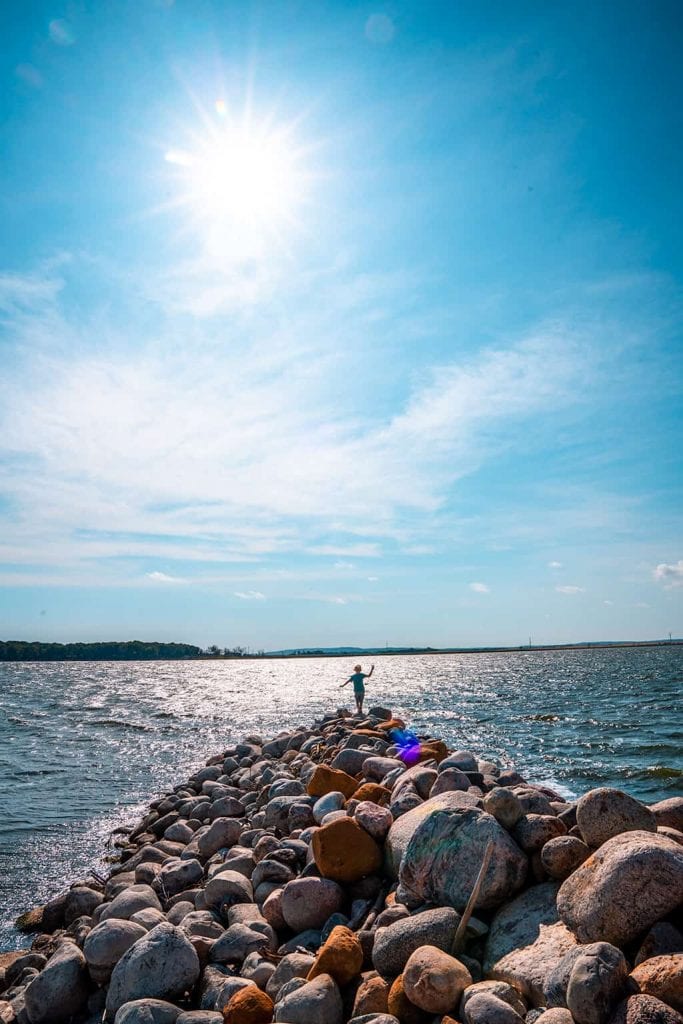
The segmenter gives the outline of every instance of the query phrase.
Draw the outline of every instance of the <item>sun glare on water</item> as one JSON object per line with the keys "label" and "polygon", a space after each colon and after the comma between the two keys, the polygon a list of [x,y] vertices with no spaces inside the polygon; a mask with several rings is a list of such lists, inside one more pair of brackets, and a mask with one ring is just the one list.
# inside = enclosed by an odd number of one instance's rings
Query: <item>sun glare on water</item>
{"label": "sun glare on water", "polygon": [[200,226],[209,245],[226,248],[232,244],[253,249],[296,223],[298,209],[304,197],[305,180],[300,151],[296,147],[289,127],[275,128],[269,124],[260,125],[245,117],[237,121],[230,118],[224,101],[216,101],[215,108],[218,119],[210,124],[205,136],[186,149],[169,149],[164,159],[177,170],[179,193],[177,203],[186,208],[193,223]]}

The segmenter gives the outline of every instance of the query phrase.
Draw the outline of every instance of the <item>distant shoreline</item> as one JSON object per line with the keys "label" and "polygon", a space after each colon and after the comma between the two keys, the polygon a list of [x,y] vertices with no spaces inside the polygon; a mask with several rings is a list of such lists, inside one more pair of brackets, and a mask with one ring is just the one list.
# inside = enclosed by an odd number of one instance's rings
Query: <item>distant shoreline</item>
{"label": "distant shoreline", "polygon": [[27,663],[105,661],[117,662],[138,661],[211,661],[282,660],[308,658],[343,658],[370,657],[552,652],[683,646],[682,639],[580,642],[564,644],[432,648],[428,647],[327,648],[308,648],[252,653],[240,648],[225,653],[204,651],[190,645],[151,643],[136,641],[115,643],[43,644],[39,642],[0,641],[0,663]]}

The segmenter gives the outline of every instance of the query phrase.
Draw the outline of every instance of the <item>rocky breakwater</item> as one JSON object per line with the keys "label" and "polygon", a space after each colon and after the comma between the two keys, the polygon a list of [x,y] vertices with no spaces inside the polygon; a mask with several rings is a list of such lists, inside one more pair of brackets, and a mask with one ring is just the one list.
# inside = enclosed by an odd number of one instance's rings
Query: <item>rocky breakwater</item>
{"label": "rocky breakwater", "polygon": [[438,737],[416,736],[379,706],[362,719],[343,711],[267,740],[253,735],[214,756],[186,782],[153,802],[145,818],[120,842],[119,859],[107,878],[87,877],[18,922],[37,934],[30,949],[0,955],[0,1023],[5,1024],[271,1024],[534,1024],[683,1024],[683,797],[647,806],[619,791],[597,788],[571,804],[549,789],[465,751],[450,751]]}

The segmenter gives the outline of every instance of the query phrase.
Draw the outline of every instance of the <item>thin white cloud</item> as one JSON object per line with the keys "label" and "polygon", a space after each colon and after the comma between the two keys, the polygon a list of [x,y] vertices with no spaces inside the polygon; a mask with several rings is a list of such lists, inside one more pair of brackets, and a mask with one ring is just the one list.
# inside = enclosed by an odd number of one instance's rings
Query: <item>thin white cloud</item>
{"label": "thin white cloud", "polygon": [[563,566],[562,562],[556,561],[552,561],[548,562],[548,568],[555,570],[561,569]]}
{"label": "thin white cloud", "polygon": [[656,581],[663,584],[666,589],[683,586],[683,558],[677,562],[672,564],[660,563],[653,571],[653,576]]}
{"label": "thin white cloud", "polygon": [[615,603],[611,600],[606,599],[606,600],[602,601],[605,606],[611,606]]}
{"label": "thin white cloud", "polygon": [[470,590],[476,593],[486,594],[490,592],[490,587],[482,582],[471,582],[469,585]]}
{"label": "thin white cloud", "polygon": [[187,581],[179,577],[175,577],[159,571],[154,571],[146,574],[146,578],[155,583],[168,584],[179,584],[187,582]]}
{"label": "thin white cloud", "polygon": [[377,582],[379,579],[379,577],[375,576],[370,576],[366,579],[370,582]]}
{"label": "thin white cloud", "polygon": [[262,592],[254,590],[247,591],[238,591],[234,592],[234,596],[242,600],[253,601],[253,600],[260,601],[265,600],[265,596]]}
{"label": "thin white cloud", "polygon": [[579,586],[573,585],[559,585],[554,588],[559,593],[567,595],[576,595],[585,592],[585,588]]}

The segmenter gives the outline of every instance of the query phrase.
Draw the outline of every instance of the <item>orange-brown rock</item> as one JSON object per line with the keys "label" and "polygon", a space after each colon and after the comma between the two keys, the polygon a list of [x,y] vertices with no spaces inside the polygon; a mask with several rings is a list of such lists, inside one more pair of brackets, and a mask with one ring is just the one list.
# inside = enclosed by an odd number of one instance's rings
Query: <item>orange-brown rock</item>
{"label": "orange-brown rock", "polygon": [[341,988],[359,975],[362,969],[364,957],[362,946],[355,933],[345,926],[336,926],[332,930],[326,941],[320,949],[312,966],[307,976],[307,981],[311,981],[322,974],[329,974]]}
{"label": "orange-brown rock", "polygon": [[389,982],[380,976],[376,971],[365,973],[356,992],[353,1008],[352,1016],[356,1017],[372,1013],[388,1013]]}
{"label": "orange-brown rock", "polygon": [[658,956],[645,961],[636,966],[629,977],[640,993],[653,996],[668,1004],[679,1012],[683,1014],[683,953]]}
{"label": "orange-brown rock", "polygon": [[404,990],[402,975],[399,975],[391,986],[388,997],[388,1012],[398,1018],[401,1024],[427,1024],[432,1021],[433,1015],[422,1010],[410,1002]]}
{"label": "orange-brown rock", "polygon": [[382,732],[387,732],[394,729],[404,730],[406,726],[405,722],[397,718],[393,718],[389,721],[380,723],[376,728]]}
{"label": "orange-brown rock", "polygon": [[382,852],[379,846],[356,821],[348,817],[335,820],[323,826],[314,833],[312,840],[312,847],[315,863],[323,877],[339,882],[354,882],[379,870],[382,864]]}
{"label": "orange-brown rock", "polygon": [[367,782],[360,786],[353,795],[354,799],[359,801],[368,801],[385,807],[389,803],[391,796],[391,790],[377,783]]}
{"label": "orange-brown rock", "polygon": [[369,728],[356,728],[351,735],[362,736],[367,737],[371,737],[375,739],[379,738],[383,739],[384,737],[382,733],[376,730]]}
{"label": "orange-brown rock", "polygon": [[446,745],[443,741],[437,740],[426,744],[422,744],[420,749],[419,762],[433,759],[440,763],[447,756],[448,752]]}
{"label": "orange-brown rock", "polygon": [[273,1017],[274,1004],[272,1000],[266,993],[261,991],[256,985],[250,985],[235,992],[223,1010],[224,1024],[270,1024]]}
{"label": "orange-brown rock", "polygon": [[307,786],[308,795],[316,797],[324,796],[331,792],[341,792],[348,800],[358,788],[358,781],[343,771],[324,765],[318,765],[310,779]]}

